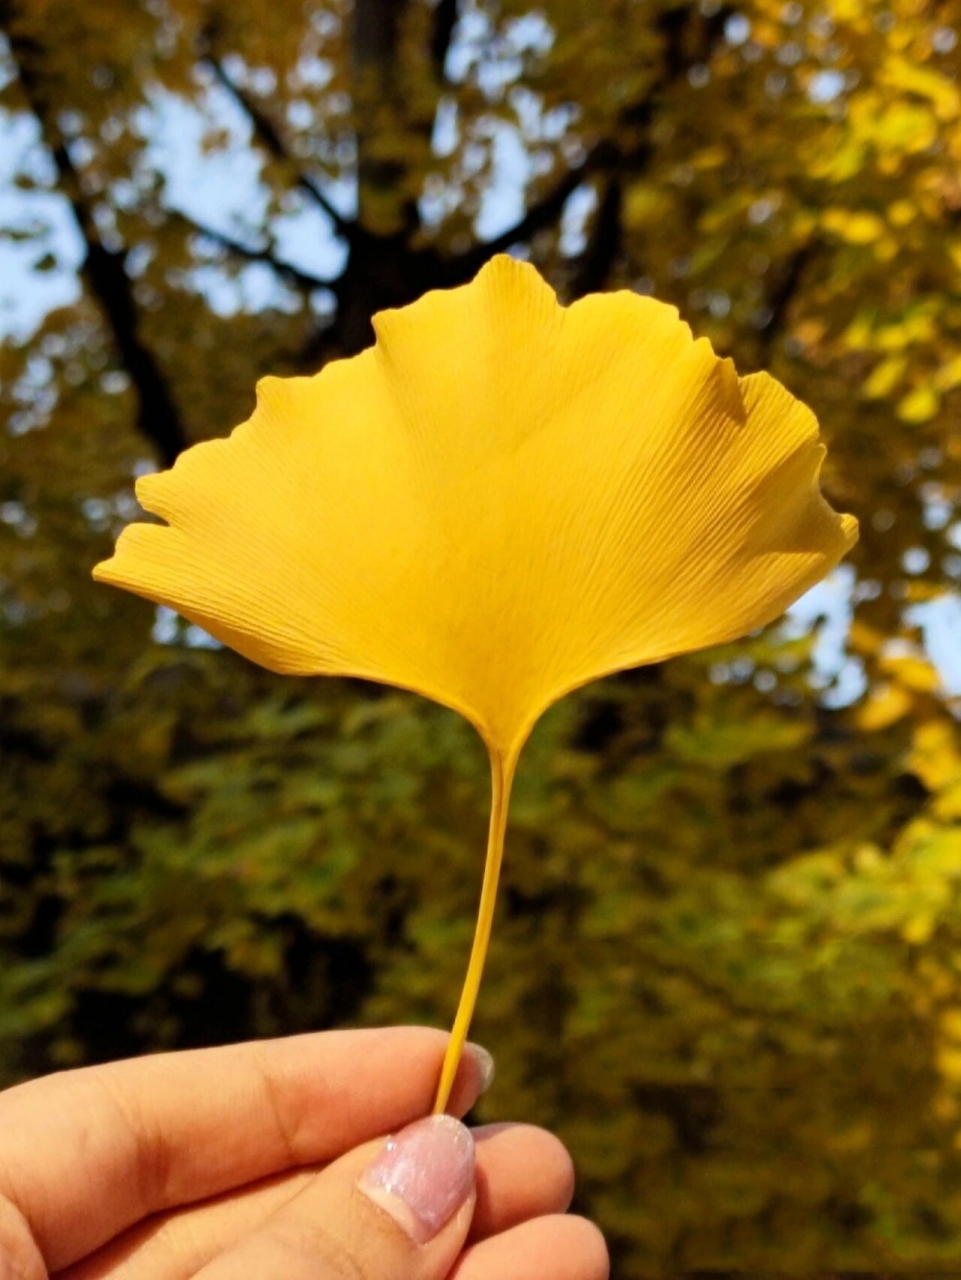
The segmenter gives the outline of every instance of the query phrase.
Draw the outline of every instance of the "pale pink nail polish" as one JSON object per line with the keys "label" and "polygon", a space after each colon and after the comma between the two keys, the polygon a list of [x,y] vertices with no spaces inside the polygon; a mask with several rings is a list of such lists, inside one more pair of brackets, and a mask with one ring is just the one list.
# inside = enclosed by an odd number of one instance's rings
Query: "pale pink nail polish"
{"label": "pale pink nail polish", "polygon": [[387,1140],[383,1150],[361,1177],[358,1184],[361,1191],[393,1217],[407,1234],[418,1243],[425,1243],[435,1236],[466,1199],[473,1185],[475,1162],[474,1142],[469,1130],[450,1115],[436,1115],[415,1122]]}
{"label": "pale pink nail polish", "polygon": [[487,1049],[475,1042],[468,1042],[468,1046],[477,1064],[479,1075],[479,1093],[483,1095],[491,1086],[495,1077],[495,1065],[493,1057]]}

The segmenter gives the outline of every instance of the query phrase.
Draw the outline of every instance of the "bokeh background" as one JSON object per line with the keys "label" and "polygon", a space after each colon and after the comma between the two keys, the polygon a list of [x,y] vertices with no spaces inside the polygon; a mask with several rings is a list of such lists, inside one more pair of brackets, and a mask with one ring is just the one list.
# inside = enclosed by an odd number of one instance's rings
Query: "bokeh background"
{"label": "bokeh background", "polygon": [[352,1023],[451,1019],[472,931],[489,799],[484,753],[465,723],[414,697],[353,682],[280,679],[254,668],[169,612],[91,583],[88,572],[137,509],[132,480],[247,416],[260,374],[309,372],[370,342],[372,312],[468,279],[495,250],[534,260],[565,298],[617,286],[668,299],[744,371],[767,367],[817,410],[831,450],[823,481],[834,505],[859,515],[863,539],[848,562],[774,626],[740,644],[606,681],[565,700],[535,731],[516,788],[503,894],[475,1035],[496,1052],[500,1077],[478,1114],[550,1124],[572,1146],[581,1176],[578,1203],[610,1236],[618,1278],[702,1273],[924,1274],[961,1268],[961,257],[961,4],[956,0],[548,0],[230,0],[1,0],[0,74],[0,1076],[2,1080],[119,1055]]}

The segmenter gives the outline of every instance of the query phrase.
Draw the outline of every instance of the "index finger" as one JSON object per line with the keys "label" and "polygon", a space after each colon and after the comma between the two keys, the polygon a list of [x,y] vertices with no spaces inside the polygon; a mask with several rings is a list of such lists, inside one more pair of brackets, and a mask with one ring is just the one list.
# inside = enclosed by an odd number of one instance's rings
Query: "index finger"
{"label": "index finger", "polygon": [[[49,1269],[61,1268],[81,1258],[147,1214],[207,1197],[290,1168],[333,1159],[346,1150],[429,1113],[448,1035],[425,1028],[389,1028],[377,1030],[337,1031],[136,1059],[49,1076],[0,1094],[0,1192],[24,1215]],[[464,1056],[453,1107],[459,1115],[469,1109],[482,1086],[485,1067],[474,1050]]]}

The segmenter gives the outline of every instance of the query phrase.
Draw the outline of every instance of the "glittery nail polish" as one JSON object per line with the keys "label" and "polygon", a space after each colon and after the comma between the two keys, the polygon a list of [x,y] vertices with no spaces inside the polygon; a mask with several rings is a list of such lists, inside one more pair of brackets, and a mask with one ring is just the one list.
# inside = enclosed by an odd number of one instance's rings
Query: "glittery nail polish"
{"label": "glittery nail polish", "polygon": [[418,1243],[425,1243],[434,1237],[467,1198],[473,1185],[475,1162],[474,1142],[469,1130],[450,1115],[436,1115],[415,1122],[387,1140],[382,1151],[361,1177],[358,1184],[361,1191],[393,1217],[405,1232]]}

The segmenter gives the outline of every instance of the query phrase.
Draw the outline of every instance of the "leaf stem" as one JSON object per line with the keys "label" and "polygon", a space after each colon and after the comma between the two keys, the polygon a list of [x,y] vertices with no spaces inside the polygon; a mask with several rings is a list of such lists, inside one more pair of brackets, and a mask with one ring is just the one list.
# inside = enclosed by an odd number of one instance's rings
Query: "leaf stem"
{"label": "leaf stem", "polygon": [[503,855],[508,807],[516,760],[516,755],[507,762],[495,750],[490,751],[492,786],[491,810],[485,866],[476,927],[465,981],[445,1057],[434,1107],[434,1114],[442,1113],[447,1107],[475,1007],[487,954],[495,908],[498,882]]}

